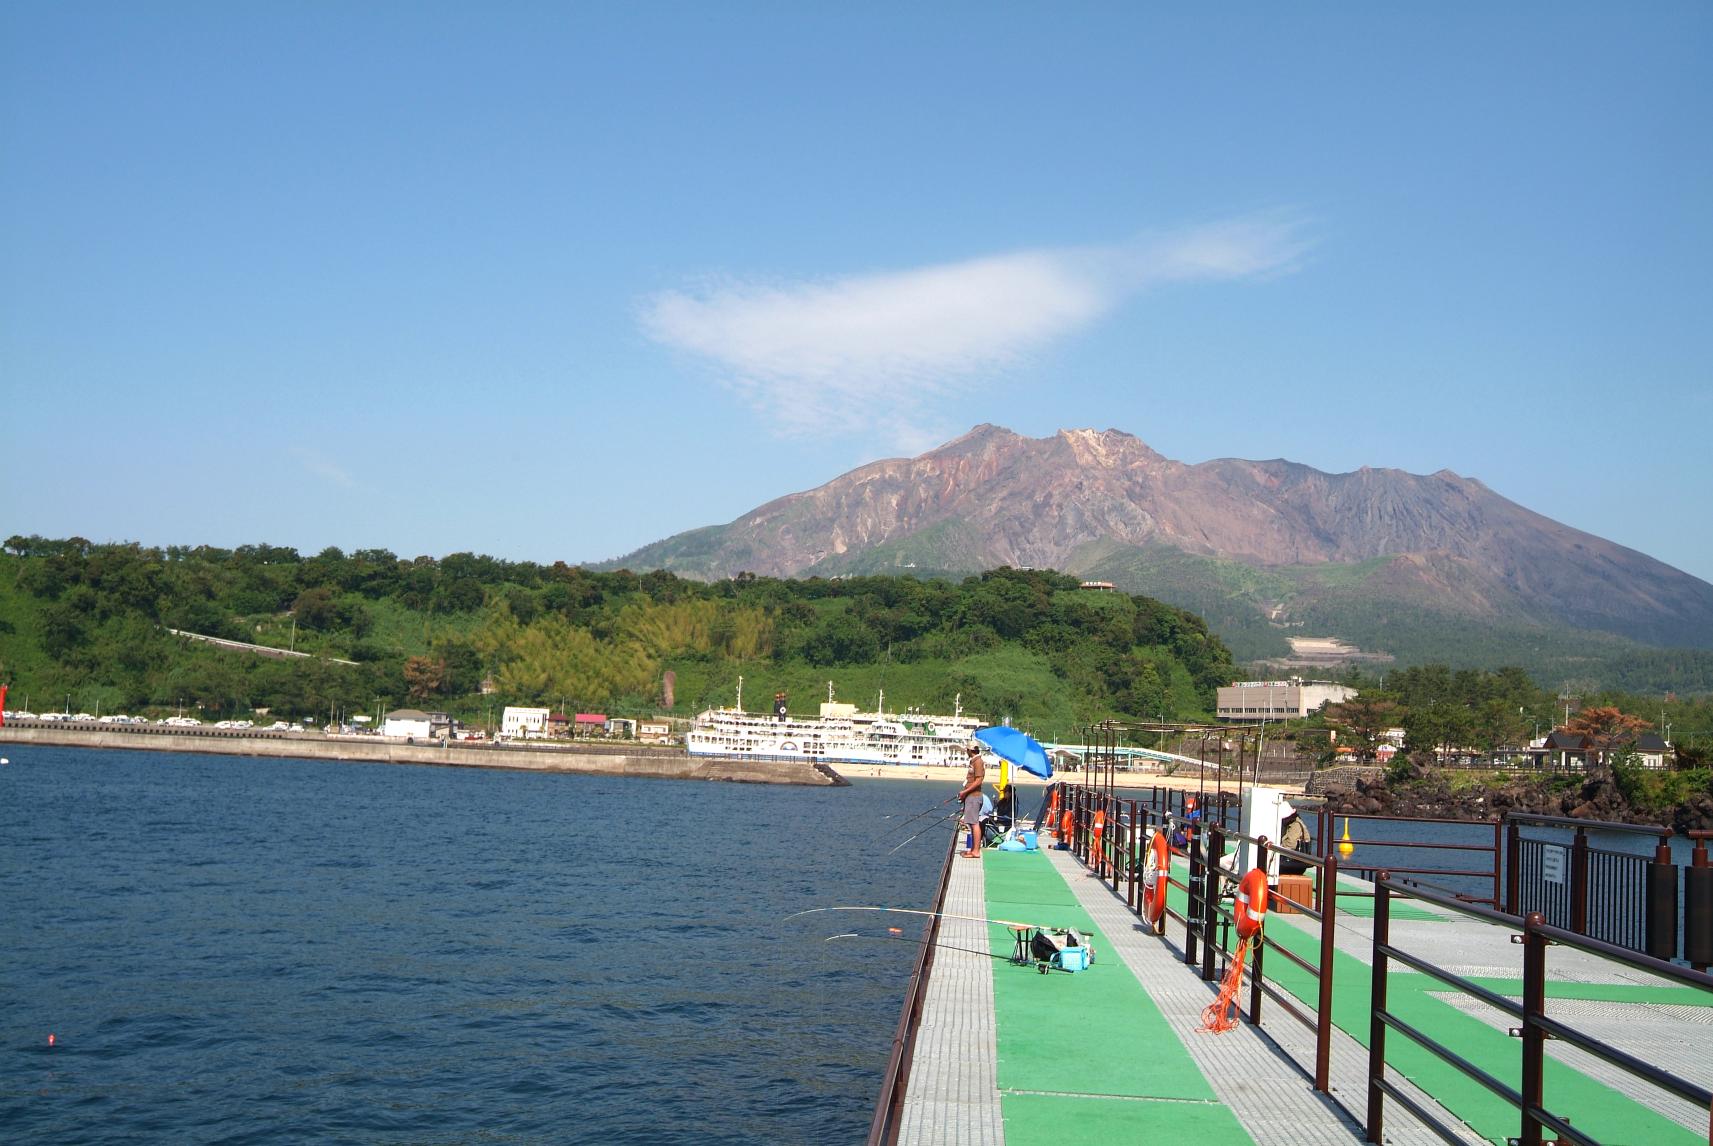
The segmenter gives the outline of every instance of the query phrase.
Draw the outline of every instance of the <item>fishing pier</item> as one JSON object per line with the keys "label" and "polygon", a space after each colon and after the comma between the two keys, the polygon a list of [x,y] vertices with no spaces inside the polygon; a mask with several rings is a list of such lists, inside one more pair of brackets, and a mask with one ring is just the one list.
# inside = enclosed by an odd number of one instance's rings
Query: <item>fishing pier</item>
{"label": "fishing pier", "polygon": [[[1237,817],[1222,805],[1192,819],[1172,792],[1120,799],[1108,788],[1061,787],[1072,829],[1062,842],[1042,832],[1039,851],[987,851],[979,861],[946,856],[937,913],[925,929],[868,1142],[878,1144],[1129,1142],[1156,1139],[1232,1143],[1581,1143],[1713,1144],[1713,979],[1704,972],[1713,924],[1703,916],[1713,885],[1703,838],[1691,863],[1675,867],[1659,852],[1620,856],[1589,844],[1586,828],[1638,829],[1535,817],[1471,826],[1465,842],[1425,841],[1403,821],[1363,816],[1344,855],[1331,818],[1322,814],[1311,851],[1289,852],[1237,830]],[[1092,930],[1095,965],[1075,974],[1010,962],[1017,933],[1002,920]],[[1250,869],[1277,870],[1281,857],[1306,870],[1273,892],[1257,935],[1242,944],[1234,891]],[[1189,837],[1158,882],[1148,861],[1153,831]],[[1205,1028],[1223,981],[1237,1022],[1219,1034]],[[1576,834],[1565,846],[1538,838],[1543,828]],[[1388,856],[1387,870],[1362,867],[1368,854]]]}

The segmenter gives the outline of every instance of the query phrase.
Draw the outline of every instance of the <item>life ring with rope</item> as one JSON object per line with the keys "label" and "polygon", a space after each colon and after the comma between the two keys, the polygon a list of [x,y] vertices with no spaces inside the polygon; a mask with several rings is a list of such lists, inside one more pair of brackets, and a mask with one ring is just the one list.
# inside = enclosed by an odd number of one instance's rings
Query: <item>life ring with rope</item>
{"label": "life ring with rope", "polygon": [[1143,894],[1142,900],[1144,917],[1149,924],[1157,924],[1165,912],[1170,868],[1171,853],[1164,830],[1156,830],[1144,857]]}
{"label": "life ring with rope", "polygon": [[1093,864],[1098,868],[1104,867],[1104,855],[1102,849],[1102,841],[1106,819],[1105,810],[1096,810],[1093,819],[1090,852],[1090,858]]}
{"label": "life ring with rope", "polygon": [[1252,937],[1262,929],[1267,911],[1268,891],[1267,875],[1264,870],[1258,867],[1250,870],[1243,878],[1234,899],[1234,919],[1239,938],[1246,940]]}

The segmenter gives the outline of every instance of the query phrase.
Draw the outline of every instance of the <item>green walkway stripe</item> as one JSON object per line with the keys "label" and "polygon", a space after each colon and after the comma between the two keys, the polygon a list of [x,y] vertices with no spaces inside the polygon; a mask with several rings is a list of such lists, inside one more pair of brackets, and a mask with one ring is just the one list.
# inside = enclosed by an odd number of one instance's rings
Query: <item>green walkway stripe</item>
{"label": "green walkway stripe", "polygon": [[1166,1135],[1188,1142],[1227,1144],[1254,1142],[1241,1123],[1224,1104],[1171,1102],[1156,1100],[1116,1099],[1085,1096],[1003,1094],[1001,1103],[1007,1146],[1028,1143],[1128,1143],[1148,1141]]}
{"label": "green walkway stripe", "polygon": [[[1215,1093],[1147,993],[1100,933],[1092,934],[1098,961],[1086,972],[1071,974],[994,961],[993,968],[998,1054],[998,1081],[1008,1143],[1059,1142],[1094,1133],[1103,1141],[1136,1141],[1162,1133],[1218,1133],[1220,1143],[1253,1143],[1234,1115],[1216,1100]],[[989,852],[983,857],[987,916],[1090,931],[1093,923],[1065,880],[1042,853]],[[1011,930],[990,924],[990,948],[996,955],[1010,955],[1015,944]]]}

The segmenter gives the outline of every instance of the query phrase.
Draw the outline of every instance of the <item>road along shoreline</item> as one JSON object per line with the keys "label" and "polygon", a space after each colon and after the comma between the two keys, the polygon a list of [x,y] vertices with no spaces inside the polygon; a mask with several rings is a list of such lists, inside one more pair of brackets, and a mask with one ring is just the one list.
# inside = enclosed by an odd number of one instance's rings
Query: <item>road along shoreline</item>
{"label": "road along shoreline", "polygon": [[682,749],[632,745],[571,746],[550,748],[458,742],[413,744],[373,737],[172,728],[149,726],[117,728],[9,721],[0,728],[0,745],[146,750],[240,756],[374,762],[673,779],[818,786],[845,786],[848,782],[830,767],[806,761],[752,760],[688,756]]}

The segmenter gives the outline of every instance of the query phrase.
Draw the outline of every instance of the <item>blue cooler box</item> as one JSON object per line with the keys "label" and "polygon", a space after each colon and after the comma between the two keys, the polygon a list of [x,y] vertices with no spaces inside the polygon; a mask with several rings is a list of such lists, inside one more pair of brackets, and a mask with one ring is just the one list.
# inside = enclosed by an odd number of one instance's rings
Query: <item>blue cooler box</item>
{"label": "blue cooler box", "polygon": [[1088,955],[1090,950],[1085,946],[1067,947],[1055,954],[1052,961],[1053,965],[1066,972],[1079,972],[1087,969],[1089,962]]}

